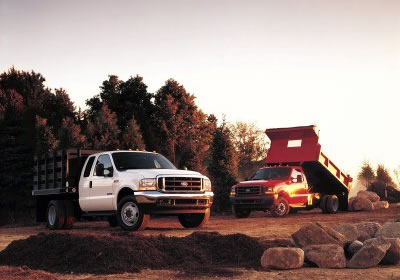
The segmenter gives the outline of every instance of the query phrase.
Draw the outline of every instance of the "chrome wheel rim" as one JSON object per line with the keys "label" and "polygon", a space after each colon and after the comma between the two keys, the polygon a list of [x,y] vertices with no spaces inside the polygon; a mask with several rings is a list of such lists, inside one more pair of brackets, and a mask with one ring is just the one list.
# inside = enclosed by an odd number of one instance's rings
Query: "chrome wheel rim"
{"label": "chrome wheel rim", "polygon": [[48,220],[50,225],[53,226],[55,224],[56,216],[56,210],[54,205],[52,205],[49,207],[48,216]]}
{"label": "chrome wheel rim", "polygon": [[276,207],[276,213],[279,215],[284,215],[286,211],[286,205],[282,202],[280,202]]}
{"label": "chrome wheel rim", "polygon": [[139,209],[137,205],[133,202],[128,202],[124,204],[121,210],[121,217],[124,224],[128,226],[133,226],[136,224],[139,219]]}

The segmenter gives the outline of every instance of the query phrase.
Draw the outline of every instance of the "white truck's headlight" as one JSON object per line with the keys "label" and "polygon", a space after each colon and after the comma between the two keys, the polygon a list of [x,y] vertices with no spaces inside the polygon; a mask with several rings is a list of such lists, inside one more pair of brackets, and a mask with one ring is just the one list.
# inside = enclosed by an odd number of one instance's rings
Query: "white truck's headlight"
{"label": "white truck's headlight", "polygon": [[211,182],[208,178],[204,178],[203,181],[203,187],[204,191],[210,191],[212,190],[211,186]]}
{"label": "white truck's headlight", "polygon": [[156,190],[156,180],[154,179],[141,179],[139,183],[139,190]]}

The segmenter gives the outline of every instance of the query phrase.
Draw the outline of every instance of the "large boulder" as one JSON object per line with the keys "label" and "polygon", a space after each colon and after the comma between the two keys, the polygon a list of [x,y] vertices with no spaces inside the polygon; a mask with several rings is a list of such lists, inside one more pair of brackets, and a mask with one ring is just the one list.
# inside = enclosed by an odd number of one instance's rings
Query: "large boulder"
{"label": "large boulder", "polygon": [[389,208],[389,203],[386,201],[376,201],[378,202],[373,202],[373,204],[374,210],[381,209]]}
{"label": "large boulder", "polygon": [[359,235],[357,239],[362,242],[368,239],[375,237],[376,233],[383,227],[378,223],[374,222],[362,222],[364,223],[359,223],[355,224],[356,229],[357,228]]}
{"label": "large boulder", "polygon": [[344,268],[346,265],[346,260],[343,248],[341,246],[334,244],[321,244],[319,245],[310,245],[303,248],[305,256],[306,261],[316,265],[321,268]]}
{"label": "large boulder", "polygon": [[334,227],[335,230],[345,236],[347,243],[349,243],[356,240],[359,236],[359,233],[355,225],[346,223],[348,224],[340,224]]}
{"label": "large boulder", "polygon": [[357,197],[353,200],[352,205],[352,210],[355,211],[374,211],[373,204],[368,198],[362,197]]}
{"label": "large boulder", "polygon": [[378,196],[375,192],[367,191],[360,191],[359,193],[358,191],[357,198],[365,198],[371,201],[372,202],[376,202],[380,200],[379,194]]}
{"label": "large boulder", "polygon": [[400,224],[399,222],[395,222],[393,223],[386,223],[377,231],[376,236],[377,237],[397,238],[400,238]]}
{"label": "large boulder", "polygon": [[264,252],[261,258],[261,266],[265,268],[269,268],[283,270],[299,268],[303,266],[304,262],[304,251],[299,248],[290,248],[276,247],[274,248],[270,248],[265,251]]}
{"label": "large boulder", "polygon": [[354,256],[363,246],[363,243],[361,241],[355,240],[348,245],[346,249],[347,255],[350,257]]}
{"label": "large boulder", "polygon": [[347,263],[347,267],[352,268],[368,268],[376,266],[382,261],[388,249],[390,248],[391,244],[388,240],[380,239],[375,242],[372,242],[368,244],[363,246]]}
{"label": "large boulder", "polygon": [[378,237],[376,238],[370,239],[365,241],[363,245],[375,244],[383,241],[380,240],[383,240],[389,242],[390,242],[390,246],[381,262],[382,264],[395,265],[399,263],[400,261],[400,239],[398,238],[392,238]]}
{"label": "large boulder", "polygon": [[292,238],[296,245],[302,248],[309,245],[320,244],[336,244],[342,247],[346,244],[346,240],[345,236],[333,229],[322,225],[319,223],[308,223],[300,228],[299,230],[292,234]]}

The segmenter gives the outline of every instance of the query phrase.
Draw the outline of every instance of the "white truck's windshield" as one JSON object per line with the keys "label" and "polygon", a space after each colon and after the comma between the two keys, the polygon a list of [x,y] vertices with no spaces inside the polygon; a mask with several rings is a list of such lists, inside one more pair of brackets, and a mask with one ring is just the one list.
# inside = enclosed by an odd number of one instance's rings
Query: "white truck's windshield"
{"label": "white truck's windshield", "polygon": [[286,179],[288,178],[290,174],[291,168],[283,167],[274,167],[272,168],[266,168],[260,169],[249,179],[252,180],[281,180]]}
{"label": "white truck's windshield", "polygon": [[154,153],[136,152],[113,152],[112,155],[115,166],[120,171],[131,169],[176,169],[176,167],[167,159],[163,156],[159,154]]}

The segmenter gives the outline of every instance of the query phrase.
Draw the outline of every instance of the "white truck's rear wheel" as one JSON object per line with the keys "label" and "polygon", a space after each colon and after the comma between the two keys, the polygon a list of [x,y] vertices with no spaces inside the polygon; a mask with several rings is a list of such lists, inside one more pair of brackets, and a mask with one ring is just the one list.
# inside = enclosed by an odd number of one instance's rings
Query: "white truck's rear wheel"
{"label": "white truck's rear wheel", "polygon": [[188,228],[192,228],[201,227],[207,223],[210,217],[210,209],[207,209],[205,213],[185,214],[179,215],[178,217],[179,221],[183,227]]}
{"label": "white truck's rear wheel", "polygon": [[146,224],[149,219],[149,215],[144,213],[132,196],[127,196],[122,199],[118,204],[117,217],[118,223],[122,229],[129,231],[141,230],[145,228]]}
{"label": "white truck's rear wheel", "polygon": [[62,201],[64,202],[65,210],[65,216],[64,229],[72,229],[73,225],[75,221],[74,208],[72,201]]}
{"label": "white truck's rear wheel", "polygon": [[65,221],[65,207],[63,201],[59,200],[52,200],[48,203],[47,214],[47,227],[50,229],[62,229],[64,225]]}

